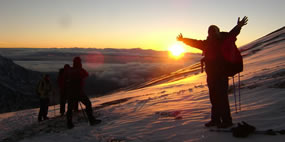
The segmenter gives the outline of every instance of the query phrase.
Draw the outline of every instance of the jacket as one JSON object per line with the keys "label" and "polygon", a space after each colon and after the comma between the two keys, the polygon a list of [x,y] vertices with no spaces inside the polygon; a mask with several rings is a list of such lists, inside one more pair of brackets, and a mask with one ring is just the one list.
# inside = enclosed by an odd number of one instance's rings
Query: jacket
{"label": "jacket", "polygon": [[38,85],[37,91],[39,96],[41,97],[39,98],[48,98],[52,93],[52,87],[50,82],[43,79],[41,80],[40,81]]}
{"label": "jacket", "polygon": [[241,28],[239,26],[235,26],[230,32],[220,32],[220,36],[218,37],[207,37],[207,39],[205,40],[198,40],[186,38],[184,38],[183,42],[188,45],[192,47],[198,48],[198,49],[202,50],[205,57],[203,60],[205,61],[205,69],[208,76],[217,76],[225,74],[225,62],[224,57],[222,53],[222,47],[224,46],[224,42],[227,40],[236,40],[236,36],[240,33]]}

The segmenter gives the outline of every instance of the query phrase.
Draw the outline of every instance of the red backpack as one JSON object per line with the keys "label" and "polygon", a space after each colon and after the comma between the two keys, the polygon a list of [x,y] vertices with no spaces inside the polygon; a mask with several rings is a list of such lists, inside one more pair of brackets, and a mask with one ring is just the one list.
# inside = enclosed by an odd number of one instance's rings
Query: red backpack
{"label": "red backpack", "polygon": [[237,47],[235,43],[236,39],[236,37],[230,37],[225,39],[222,45],[221,51],[224,58],[225,68],[225,72],[227,76],[231,77],[243,71],[243,60],[240,52]]}
{"label": "red backpack", "polygon": [[[224,66],[224,72],[228,77],[232,77],[238,73],[239,73],[243,71],[243,60],[240,52],[237,47],[235,43],[236,39],[235,37],[229,37],[225,39],[222,45],[221,50],[223,58]],[[204,68],[205,57],[201,59],[201,72],[205,71],[204,70],[203,66]],[[205,55],[203,51],[203,56]]]}

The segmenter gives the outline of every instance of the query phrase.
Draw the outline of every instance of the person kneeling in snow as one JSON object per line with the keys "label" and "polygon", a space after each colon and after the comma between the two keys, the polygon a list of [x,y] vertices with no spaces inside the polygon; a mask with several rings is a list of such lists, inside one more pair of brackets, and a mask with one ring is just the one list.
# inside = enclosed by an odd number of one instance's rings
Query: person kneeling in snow
{"label": "person kneeling in snow", "polygon": [[177,40],[185,43],[186,44],[199,49],[202,50],[205,56],[204,61],[206,66],[207,80],[208,87],[209,89],[210,101],[212,105],[211,114],[211,121],[205,124],[206,127],[216,126],[220,128],[225,128],[229,127],[233,125],[232,120],[229,104],[228,95],[227,90],[228,92],[228,75],[226,71],[227,67],[225,65],[225,61],[223,53],[223,49],[225,42],[226,44],[227,39],[231,39],[236,40],[236,36],[239,34],[242,27],[247,24],[248,19],[245,16],[240,22],[239,18],[237,24],[230,32],[220,32],[219,28],[215,25],[211,25],[208,30],[208,36],[206,40],[198,40],[186,38],[183,38],[182,34],[177,35]]}
{"label": "person kneeling in snow", "polygon": [[67,127],[70,129],[74,127],[74,126],[72,122],[72,111],[74,108],[74,107],[78,101],[82,102],[86,107],[86,111],[87,115],[90,125],[93,125],[100,122],[100,120],[96,120],[93,115],[92,105],[89,99],[84,92],[84,79],[88,77],[88,72],[84,69],[82,67],[81,58],[79,57],[75,57],[73,60],[73,67],[68,70],[66,74],[67,75],[66,82],[66,90],[68,103],[67,118]]}

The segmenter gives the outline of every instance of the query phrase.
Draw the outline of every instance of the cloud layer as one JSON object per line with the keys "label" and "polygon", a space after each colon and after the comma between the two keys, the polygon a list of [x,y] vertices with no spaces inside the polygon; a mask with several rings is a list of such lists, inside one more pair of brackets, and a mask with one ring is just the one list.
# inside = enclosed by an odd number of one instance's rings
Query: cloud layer
{"label": "cloud layer", "polygon": [[83,61],[83,67],[89,72],[90,76],[86,81],[86,87],[87,93],[101,94],[120,88],[144,82],[161,75],[166,74],[194,63],[198,61],[201,55],[193,54],[189,54],[183,59],[179,60],[175,60],[168,58],[168,53],[164,51],[159,51],[136,49],[84,49],[80,48],[58,49],[53,49],[0,49],[0,53],[3,55],[8,55],[18,64],[26,68],[43,72],[56,72],[66,64],[72,65],[72,59],[76,56],[80,56]]}

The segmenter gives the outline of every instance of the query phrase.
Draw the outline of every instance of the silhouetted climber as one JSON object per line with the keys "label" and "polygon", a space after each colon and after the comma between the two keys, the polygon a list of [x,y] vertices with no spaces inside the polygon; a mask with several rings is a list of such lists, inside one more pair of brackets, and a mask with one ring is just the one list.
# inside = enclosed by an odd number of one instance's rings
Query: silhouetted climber
{"label": "silhouetted climber", "polygon": [[65,105],[67,101],[66,85],[66,74],[71,67],[70,68],[69,64],[65,64],[63,69],[62,67],[59,71],[59,74],[57,79],[60,93],[60,110],[61,116],[63,116],[65,112]]}
{"label": "silhouetted climber", "polygon": [[41,122],[39,121],[50,119],[47,116],[48,112],[49,100],[49,96],[52,95],[53,92],[51,83],[49,77],[49,75],[43,75],[43,77],[39,82],[37,86],[37,92],[40,98],[40,109],[38,117],[38,121]]}
{"label": "silhouetted climber", "polygon": [[[206,40],[198,40],[187,38],[183,38],[181,32],[177,37],[177,41],[182,41],[186,44],[199,49],[202,50],[205,57],[203,60],[205,62],[207,77],[207,82],[209,90],[210,100],[212,105],[211,114],[211,121],[205,124],[206,127],[216,126],[220,128],[225,128],[229,127],[233,125],[232,120],[229,104],[228,95],[227,91],[228,91],[228,75],[225,63],[226,62],[222,52],[222,48],[224,48],[226,41],[233,40],[233,43],[236,39],[236,36],[239,34],[242,27],[247,24],[248,18],[244,17],[240,22],[240,18],[239,18],[236,26],[229,32],[220,32],[219,28],[215,25],[211,25],[208,30],[208,36]],[[230,44],[225,46],[231,46]]]}
{"label": "silhouetted climber", "polygon": [[82,68],[81,59],[80,57],[75,57],[73,60],[73,67],[68,70],[67,73],[67,80],[66,84],[67,90],[68,106],[67,115],[67,127],[70,129],[74,127],[73,123],[72,122],[72,110],[73,110],[76,103],[78,104],[78,101],[80,101],[84,104],[86,108],[86,112],[89,122],[90,125],[93,125],[99,122],[99,120],[96,120],[93,115],[92,105],[89,99],[84,92],[84,79],[88,77],[88,72],[84,69]]}

